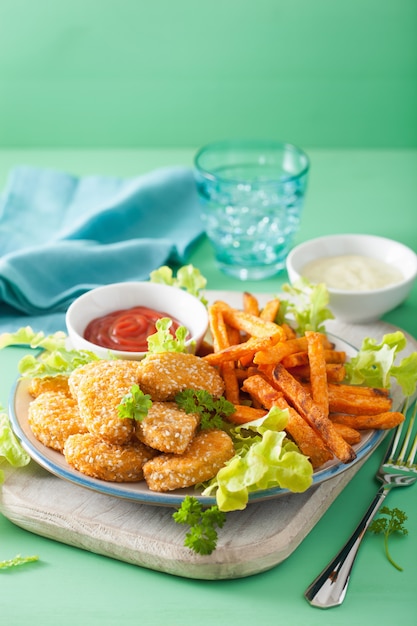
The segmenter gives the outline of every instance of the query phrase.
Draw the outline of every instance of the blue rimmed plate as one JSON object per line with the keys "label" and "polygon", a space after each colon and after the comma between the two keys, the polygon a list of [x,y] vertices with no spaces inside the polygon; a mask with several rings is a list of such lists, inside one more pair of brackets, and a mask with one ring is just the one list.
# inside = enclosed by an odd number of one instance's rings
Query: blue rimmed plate
{"label": "blue rimmed plate", "polygon": [[[31,458],[42,467],[59,478],[67,480],[79,486],[104,494],[136,501],[142,504],[176,507],[180,505],[185,495],[192,495],[196,497],[205,505],[215,504],[215,498],[204,496],[194,488],[184,489],[166,493],[151,492],[144,481],[133,483],[112,483],[92,478],[81,473],[69,466],[62,454],[43,445],[34,437],[28,422],[28,407],[32,398],[28,392],[29,381],[20,378],[15,384],[11,392],[9,408],[10,418],[14,432]],[[354,447],[356,454],[356,458],[351,464],[344,464],[335,459],[330,461],[313,473],[313,486],[318,485],[342,473],[371,454],[385,436],[385,431],[377,431],[371,430],[362,432],[362,441]],[[288,490],[279,487],[250,493],[249,502],[258,502],[288,494]],[[332,336],[336,349],[345,351],[348,356],[353,356],[358,351],[349,344],[338,337]]]}

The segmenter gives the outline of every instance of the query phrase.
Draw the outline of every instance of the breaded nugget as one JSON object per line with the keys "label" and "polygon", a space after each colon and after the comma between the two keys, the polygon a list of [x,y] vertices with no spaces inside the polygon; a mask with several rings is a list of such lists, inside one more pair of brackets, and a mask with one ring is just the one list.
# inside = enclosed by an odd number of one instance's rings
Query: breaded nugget
{"label": "breaded nugget", "polygon": [[28,389],[28,393],[35,398],[39,396],[42,393],[51,391],[54,392],[61,392],[70,395],[68,384],[68,376],[60,375],[56,376],[40,377],[36,377],[32,378],[29,384]]}
{"label": "breaded nugget", "polygon": [[127,418],[120,418],[118,408],[124,396],[130,392],[132,385],[138,383],[138,362],[125,360],[99,360],[85,370],[77,383],[77,399],[81,415],[89,431],[108,443],[121,445],[129,442],[134,434],[134,420]]}
{"label": "breaded nugget", "polygon": [[86,433],[87,429],[80,415],[76,401],[64,393],[49,391],[41,394],[31,402],[28,408],[28,422],[32,431],[35,436],[42,444],[57,451],[62,452],[66,440],[70,435],[78,433]]}
{"label": "breaded nugget", "polygon": [[187,413],[179,408],[175,402],[154,402],[148,412],[147,416],[140,422],[136,423],[135,431],[137,438],[145,444],[159,451],[178,454],[182,454],[190,443],[194,436],[200,421],[199,415],[194,413]]}
{"label": "breaded nugget", "polygon": [[221,430],[214,429],[201,431],[197,434],[183,455],[168,454],[158,456],[146,462],[143,469],[145,479],[150,490],[160,492],[165,492],[195,485],[213,478],[226,462],[234,456],[235,452],[232,440],[228,434]]}
{"label": "breaded nugget", "polygon": [[83,376],[91,369],[95,367],[96,361],[94,361],[80,366],[71,372],[68,379],[68,384],[69,390],[71,394],[74,398],[77,398],[78,389],[79,383]]}
{"label": "breaded nugget", "polygon": [[64,448],[64,455],[67,463],[85,475],[106,481],[115,482],[135,482],[143,479],[143,464],[151,458],[156,453],[138,441],[123,446],[108,444],[92,433],[73,435],[67,439]]}
{"label": "breaded nugget", "polygon": [[192,354],[182,353],[167,352],[151,354],[140,362],[140,376],[139,385],[143,392],[150,395],[153,401],[159,401],[174,400],[176,393],[188,388],[199,390],[204,389],[216,397],[220,397],[224,391],[224,383],[219,371],[199,357]]}

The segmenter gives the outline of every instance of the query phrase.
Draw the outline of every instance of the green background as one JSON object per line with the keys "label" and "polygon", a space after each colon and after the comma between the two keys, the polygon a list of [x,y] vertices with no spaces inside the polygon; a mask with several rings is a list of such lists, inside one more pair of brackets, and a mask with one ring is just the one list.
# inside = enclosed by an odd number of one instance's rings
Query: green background
{"label": "green background", "polygon": [[285,0],[151,0],[2,0],[0,6],[0,148],[36,147],[168,147],[197,146],[223,137],[252,136],[284,139],[306,147],[409,148],[417,147],[417,2],[413,0]]}
{"label": "green background", "polygon": [[[417,160],[417,0],[399,0],[199,0],[0,0],[0,189],[15,166],[23,164],[60,169],[79,175],[94,173],[131,177],[164,165],[191,165],[195,150],[208,141],[228,137],[257,136],[291,141],[307,149],[312,165],[305,210],[296,243],[331,232],[360,232],[392,237],[416,250]],[[26,532],[0,514],[0,560],[23,554],[40,554],[39,563],[1,573],[0,614],[4,623],[18,626],[130,625],[251,626],[259,621],[266,626],[330,626],[414,624],[417,613],[415,586],[416,524],[415,494],[399,489],[390,496],[389,506],[401,508],[409,513],[408,537],[393,537],[392,551],[405,570],[399,574],[385,559],[380,537],[368,537],[361,548],[344,606],[324,612],[310,607],[303,598],[304,589],[350,534],[378,487],[373,477],[382,454],[382,448],[368,461],[293,554],[278,567],[257,576],[229,581],[200,581],[177,578],[110,559]],[[249,285],[220,274],[206,240],[202,240],[189,258],[208,279],[208,289],[253,290],[277,293],[286,275]],[[406,302],[383,319],[417,337],[417,283]],[[6,407],[21,349],[0,351],[0,403]]]}

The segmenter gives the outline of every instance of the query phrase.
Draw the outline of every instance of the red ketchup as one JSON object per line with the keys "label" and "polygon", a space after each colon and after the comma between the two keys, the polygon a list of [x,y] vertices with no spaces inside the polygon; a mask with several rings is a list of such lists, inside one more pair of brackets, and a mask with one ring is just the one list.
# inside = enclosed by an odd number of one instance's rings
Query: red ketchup
{"label": "red ketchup", "polygon": [[84,332],[84,338],[94,344],[103,347],[115,350],[135,352],[144,352],[148,350],[147,338],[156,332],[156,323],[158,319],[168,317],[173,321],[169,331],[174,335],[177,328],[181,325],[180,322],[164,312],[157,311],[143,306],[138,306],[128,309],[115,311],[100,317],[93,319],[87,326]]}

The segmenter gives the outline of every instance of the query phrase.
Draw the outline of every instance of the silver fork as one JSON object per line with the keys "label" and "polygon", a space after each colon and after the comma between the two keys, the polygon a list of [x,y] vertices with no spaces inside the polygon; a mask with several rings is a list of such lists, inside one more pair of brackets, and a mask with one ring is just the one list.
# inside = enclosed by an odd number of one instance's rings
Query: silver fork
{"label": "silver fork", "polygon": [[[364,516],[351,536],[341,550],[310,585],[305,592],[305,597],[311,605],[324,609],[340,605],[343,601],[346,594],[352,568],[359,548],[366,531],[391,488],[411,485],[417,481],[417,467],[415,460],[417,449],[417,434],[406,459],[406,455],[411,438],[416,415],[417,403],[415,403],[402,446],[397,457],[395,459],[396,451],[401,441],[401,436],[405,421],[396,428],[393,434],[384,458],[377,472],[376,477],[382,484]],[[407,405],[403,410],[405,416],[407,411]]]}

